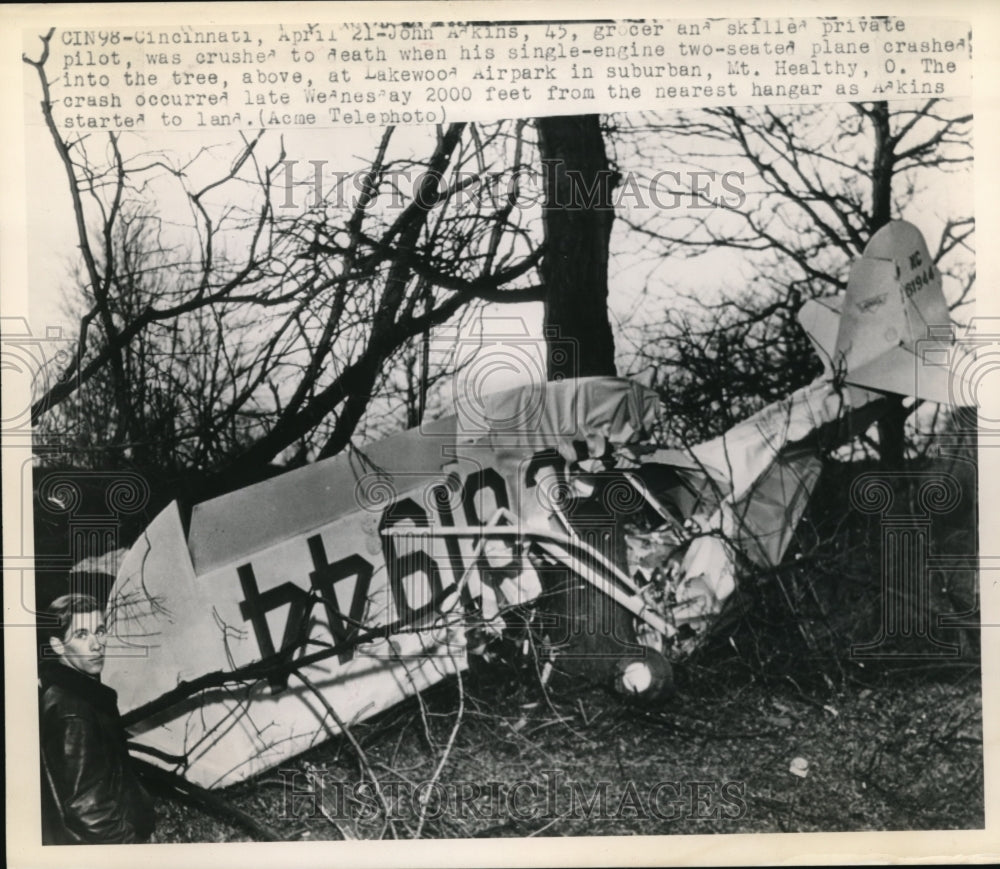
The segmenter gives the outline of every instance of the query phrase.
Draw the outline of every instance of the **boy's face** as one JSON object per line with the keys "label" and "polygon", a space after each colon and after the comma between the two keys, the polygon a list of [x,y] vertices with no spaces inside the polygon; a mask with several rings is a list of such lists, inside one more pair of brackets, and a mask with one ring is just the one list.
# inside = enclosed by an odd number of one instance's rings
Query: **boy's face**
{"label": "boy's face", "polygon": [[106,639],[106,630],[102,614],[98,611],[73,613],[71,622],[62,640],[53,637],[50,641],[52,647],[63,662],[77,670],[91,676],[98,676],[103,669]]}

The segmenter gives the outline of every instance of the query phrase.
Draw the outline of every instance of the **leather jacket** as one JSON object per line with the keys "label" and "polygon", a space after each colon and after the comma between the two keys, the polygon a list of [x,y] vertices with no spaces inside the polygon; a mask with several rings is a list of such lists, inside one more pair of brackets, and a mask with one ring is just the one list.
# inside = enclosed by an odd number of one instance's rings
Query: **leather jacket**
{"label": "leather jacket", "polygon": [[39,670],[40,696],[39,701],[43,844],[119,843],[147,841],[153,832],[154,814],[151,800],[139,782],[130,762],[115,691],[98,680],[59,662],[43,662]]}

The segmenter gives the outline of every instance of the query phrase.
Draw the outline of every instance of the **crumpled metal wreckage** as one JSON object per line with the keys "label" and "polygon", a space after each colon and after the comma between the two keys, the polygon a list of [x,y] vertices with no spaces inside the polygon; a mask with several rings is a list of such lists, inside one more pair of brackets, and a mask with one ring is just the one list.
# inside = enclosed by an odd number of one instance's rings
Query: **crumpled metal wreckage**
{"label": "crumpled metal wreckage", "polygon": [[947,355],[952,344],[940,277],[915,226],[897,221],[878,232],[853,268],[845,298],[806,303],[799,316],[825,362],[824,376],[706,443],[682,451],[649,443],[659,409],[656,392],[624,378],[592,378],[535,384],[457,403],[455,415],[193,506],[188,514],[175,502],[161,512],[122,559],[108,604],[109,645],[104,680],[116,689],[135,738],[155,762],[204,787],[221,787],[252,777],[468,666],[471,658],[488,659],[520,615],[543,612],[537,648],[545,673],[583,654],[582,666],[606,675],[623,694],[652,695],[670,685],[670,664],[695,648],[737,586],[742,560],[765,567],[781,562],[821,471],[816,441],[847,443],[878,419],[887,392],[959,404],[963,387],[947,364],[923,365],[928,349]]}

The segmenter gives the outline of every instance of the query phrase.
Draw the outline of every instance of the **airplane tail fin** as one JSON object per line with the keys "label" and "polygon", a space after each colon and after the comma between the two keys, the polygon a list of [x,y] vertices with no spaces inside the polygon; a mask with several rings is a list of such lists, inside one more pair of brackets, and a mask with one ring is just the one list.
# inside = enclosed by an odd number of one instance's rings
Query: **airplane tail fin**
{"label": "airplane tail fin", "polygon": [[842,374],[846,383],[871,390],[911,396],[952,405],[963,390],[953,388],[949,361],[952,341],[952,323],[942,289],[942,279],[919,230],[911,224],[895,220],[874,234],[861,257],[852,264],[845,295],[838,299],[806,302],[798,317],[824,362],[827,376]]}

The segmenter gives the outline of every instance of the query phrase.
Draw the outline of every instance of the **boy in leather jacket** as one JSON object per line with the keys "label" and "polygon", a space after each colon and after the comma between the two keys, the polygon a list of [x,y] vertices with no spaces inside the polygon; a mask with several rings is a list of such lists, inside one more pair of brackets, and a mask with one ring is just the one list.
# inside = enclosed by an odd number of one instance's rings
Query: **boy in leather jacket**
{"label": "boy in leather jacket", "polygon": [[48,609],[56,624],[48,629],[48,654],[43,654],[39,669],[40,756],[42,780],[42,844],[104,844],[148,841],[153,831],[154,815],[151,800],[139,782],[132,767],[117,704],[117,692],[100,682],[106,643],[104,619],[97,601],[88,595],[72,594],[58,598]]}

